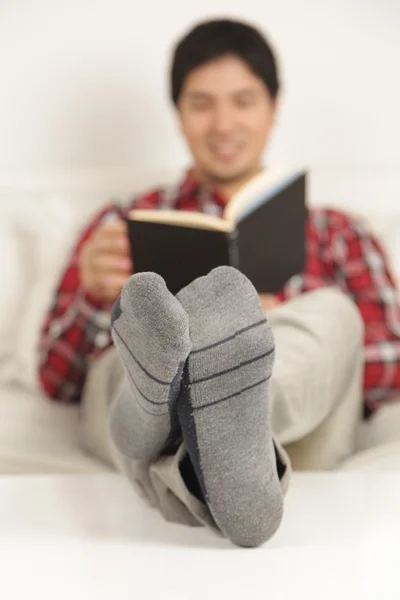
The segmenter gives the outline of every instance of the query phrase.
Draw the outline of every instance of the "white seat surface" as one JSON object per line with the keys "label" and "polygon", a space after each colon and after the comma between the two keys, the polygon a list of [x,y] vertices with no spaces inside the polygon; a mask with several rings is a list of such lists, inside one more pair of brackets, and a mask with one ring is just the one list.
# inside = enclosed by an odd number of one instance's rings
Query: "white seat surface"
{"label": "white seat surface", "polygon": [[0,562],[1,566],[0,597],[9,599],[30,597],[63,600],[142,599],[185,600],[262,598],[322,600],[375,599],[398,600],[400,593],[398,562],[400,554],[400,474],[338,473],[295,474],[287,500],[283,525],[272,541],[258,550],[235,549],[230,543],[204,528],[193,529],[165,522],[158,513],[145,505],[130,488],[126,480],[116,474],[41,476],[7,476],[0,479]]}

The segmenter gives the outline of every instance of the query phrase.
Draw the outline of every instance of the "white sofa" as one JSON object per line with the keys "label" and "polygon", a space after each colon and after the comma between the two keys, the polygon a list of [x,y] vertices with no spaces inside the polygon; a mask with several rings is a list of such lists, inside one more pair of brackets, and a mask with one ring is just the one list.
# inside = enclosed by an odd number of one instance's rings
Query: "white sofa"
{"label": "white sofa", "polygon": [[[79,407],[56,405],[43,397],[36,383],[37,343],[40,325],[67,256],[79,231],[91,213],[114,196],[121,198],[161,180],[165,182],[175,179],[176,173],[163,174],[156,178],[143,176],[140,181],[130,172],[114,170],[100,173],[86,173],[18,174],[0,178],[0,248],[2,259],[0,281],[0,473],[86,473],[102,471],[110,468],[82,451],[79,434]],[[370,423],[360,425],[357,453],[342,465],[343,469],[383,470],[400,469],[400,402],[384,409]],[[382,212],[366,216],[388,250],[393,269],[400,281],[400,214]]]}

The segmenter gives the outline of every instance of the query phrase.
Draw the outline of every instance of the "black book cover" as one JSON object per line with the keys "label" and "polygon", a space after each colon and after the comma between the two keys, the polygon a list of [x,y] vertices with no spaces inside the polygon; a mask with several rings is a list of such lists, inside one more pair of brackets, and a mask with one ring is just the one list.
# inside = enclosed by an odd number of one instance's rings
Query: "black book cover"
{"label": "black book cover", "polygon": [[303,173],[268,199],[239,221],[234,232],[228,233],[224,231],[140,220],[127,219],[128,233],[135,272],[152,271],[160,274],[165,280],[169,290],[174,294],[198,277],[208,274],[214,268],[221,265],[230,265],[240,269],[252,282],[259,293],[277,293],[290,277],[303,271],[305,260],[305,229],[307,210],[305,205],[306,187],[306,175]]}
{"label": "black book cover", "polygon": [[166,282],[168,289],[174,294],[198,277],[205,275],[218,266],[230,264],[230,233],[213,230],[199,229],[167,224],[128,220],[128,233],[132,251],[132,257],[135,272],[152,271],[161,275]]}
{"label": "black book cover", "polygon": [[255,210],[238,223],[238,250],[240,270],[250,279],[259,293],[275,293],[280,290],[290,277],[303,271],[305,260],[305,229],[307,214],[305,203],[305,190],[306,180],[305,176],[301,175],[267,202],[262,204]]}

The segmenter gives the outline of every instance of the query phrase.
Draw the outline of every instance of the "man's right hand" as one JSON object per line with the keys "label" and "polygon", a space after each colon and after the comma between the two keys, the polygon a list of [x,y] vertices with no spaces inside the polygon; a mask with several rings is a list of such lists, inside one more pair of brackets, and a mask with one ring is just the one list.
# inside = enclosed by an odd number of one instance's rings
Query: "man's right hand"
{"label": "man's right hand", "polygon": [[130,255],[130,249],[126,223],[122,220],[100,224],[83,247],[79,259],[80,279],[85,290],[104,302],[114,302],[119,295],[124,285],[133,272],[133,266]]}

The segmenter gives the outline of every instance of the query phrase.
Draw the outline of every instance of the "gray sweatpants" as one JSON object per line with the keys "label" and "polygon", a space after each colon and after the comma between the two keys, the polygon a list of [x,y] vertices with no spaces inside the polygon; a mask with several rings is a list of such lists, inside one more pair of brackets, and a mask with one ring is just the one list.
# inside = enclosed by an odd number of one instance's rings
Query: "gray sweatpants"
{"label": "gray sweatpants", "polygon": [[[361,416],[363,355],[363,322],[354,303],[340,292],[332,288],[325,288],[296,297],[267,313],[276,342],[276,358],[270,385],[270,418],[275,442],[281,461],[287,468],[280,484],[285,494],[288,488],[291,470],[321,470],[334,469],[354,451],[356,428]],[[179,465],[186,452],[183,442],[173,456],[162,456],[154,463],[149,465],[123,457],[114,446],[108,433],[107,419],[110,405],[117,396],[125,374],[113,346],[90,368],[82,399],[82,426],[83,442],[87,450],[124,473],[139,492],[169,520],[192,525],[205,524],[216,527],[207,507],[193,496],[186,487],[179,470]]]}

